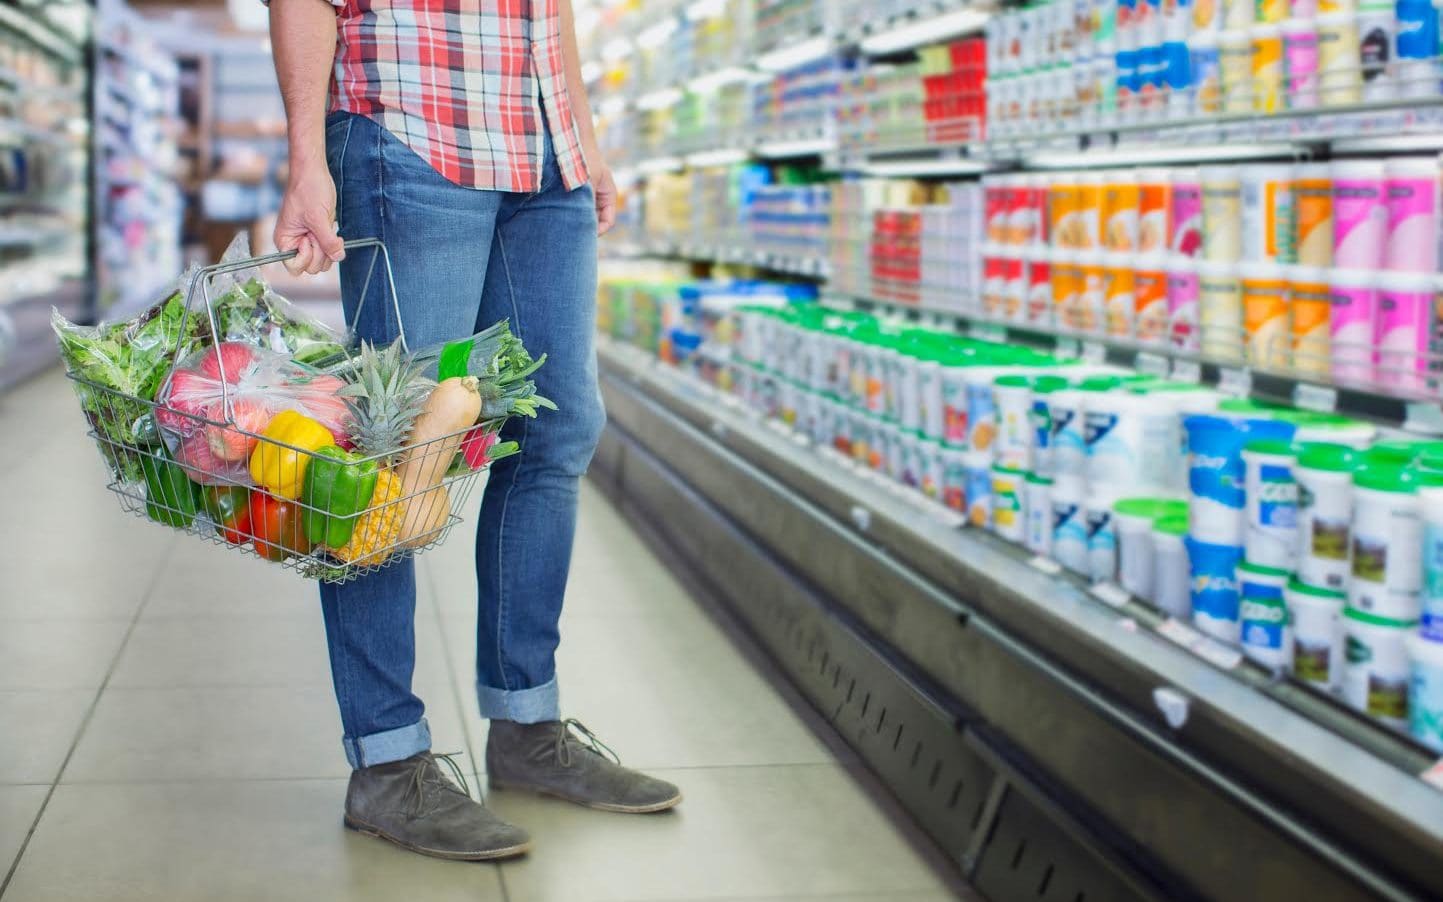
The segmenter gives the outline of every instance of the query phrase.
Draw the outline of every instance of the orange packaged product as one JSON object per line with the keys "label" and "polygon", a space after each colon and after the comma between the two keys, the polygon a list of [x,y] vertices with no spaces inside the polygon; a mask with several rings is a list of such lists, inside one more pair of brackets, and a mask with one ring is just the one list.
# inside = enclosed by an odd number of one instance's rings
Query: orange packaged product
{"label": "orange packaged product", "polygon": [[1105,312],[1103,287],[1104,255],[1099,251],[1089,251],[1079,254],[1079,279],[1072,326],[1079,331],[1090,334],[1099,334],[1104,330]]}
{"label": "orange packaged product", "polygon": [[1080,187],[1076,181],[1076,176],[1061,173],[1047,189],[1048,231],[1052,247],[1064,249],[1075,249],[1079,247],[1075,232],[1080,200]]}
{"label": "orange packaged product", "polygon": [[1052,259],[1049,270],[1052,289],[1053,321],[1057,326],[1067,329],[1076,329],[1076,309],[1082,278],[1082,272],[1075,253],[1069,252],[1059,252]]}
{"label": "orange packaged product", "polygon": [[1102,248],[1101,234],[1103,177],[1096,173],[1086,173],[1080,181],[1078,190],[1077,213],[1078,225],[1076,231],[1078,243],[1077,247],[1082,250],[1098,250]]}
{"label": "orange packaged product", "polygon": [[1139,187],[1132,173],[1128,172],[1108,173],[1102,189],[1101,227],[1103,248],[1111,252],[1126,253],[1135,251],[1138,245],[1139,209]]}
{"label": "orange packaged product", "polygon": [[1138,341],[1151,344],[1165,344],[1169,333],[1168,276],[1165,259],[1162,255],[1140,257],[1136,260],[1134,274],[1134,321],[1135,335]]}
{"label": "orange packaged product", "polygon": [[1302,374],[1327,380],[1331,373],[1331,293],[1328,270],[1321,267],[1297,266],[1290,269],[1289,293],[1292,316],[1292,333],[1293,369]]}
{"label": "orange packaged product", "polygon": [[1138,250],[1143,253],[1167,251],[1167,243],[1170,232],[1170,219],[1172,186],[1168,169],[1145,169],[1138,172],[1139,192],[1139,203]]}
{"label": "orange packaged product", "polygon": [[1115,338],[1130,338],[1133,333],[1134,307],[1134,273],[1129,256],[1121,254],[1108,254],[1105,259],[1102,278],[1105,315],[1105,329],[1107,336]]}

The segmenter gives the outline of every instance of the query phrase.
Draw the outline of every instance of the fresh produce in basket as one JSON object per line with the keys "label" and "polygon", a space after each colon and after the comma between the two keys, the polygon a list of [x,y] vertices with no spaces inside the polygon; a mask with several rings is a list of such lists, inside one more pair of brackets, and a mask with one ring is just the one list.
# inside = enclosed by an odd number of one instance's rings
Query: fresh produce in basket
{"label": "fresh produce in basket", "polygon": [[[271,485],[255,476],[258,437],[272,429],[278,416],[287,412],[320,424],[327,445],[347,438],[350,423],[349,412],[338,395],[343,383],[336,377],[308,372],[282,355],[238,342],[226,342],[199,350],[177,367],[158,395],[155,416],[165,442],[193,480],[205,484],[245,483],[248,473],[261,485]],[[280,492],[293,499],[299,491],[299,474],[293,493]]]}
{"label": "fresh produce in basket", "polygon": [[274,562],[282,562],[294,555],[307,556],[311,550],[303,525],[303,508],[294,501],[276,497],[260,489],[253,489],[250,495],[249,509],[255,549],[261,557]]}
{"label": "fresh produce in basket", "polygon": [[315,452],[333,444],[331,432],[322,424],[293,410],[284,410],[271,419],[250,458],[250,474],[254,483],[280,497],[293,500],[300,497],[306,474]]}
{"label": "fresh produce in basket", "polygon": [[230,544],[239,545],[251,541],[250,489],[243,486],[229,485],[203,486],[200,490],[200,505],[223,539]]}
{"label": "fresh produce in basket", "polygon": [[482,409],[479,380],[473,376],[447,378],[436,386],[411,431],[408,450],[402,456],[398,469],[401,479],[403,496],[410,499],[401,533],[401,541],[409,546],[418,547],[433,541],[449,519],[450,503],[447,491],[441,484],[459,449],[465,433],[477,421]]}
{"label": "fresh produce in basket", "polygon": [[345,547],[351,539],[359,518],[367,509],[375,492],[379,474],[376,462],[330,444],[317,451],[306,472],[301,500],[306,507],[304,518],[306,537],[314,545],[333,549]]}
{"label": "fresh produce in basket", "polygon": [[141,469],[146,490],[146,513],[151,520],[177,528],[187,528],[194,522],[197,511],[197,487],[187,476],[183,469],[165,456],[163,449],[157,449],[154,454],[141,456],[139,463]]}
{"label": "fresh produce in basket", "polygon": [[350,372],[350,381],[338,393],[350,413],[348,437],[354,448],[366,456],[390,456],[402,447],[423,410],[430,395],[433,383],[422,376],[422,366],[397,343],[381,350],[363,340]]}
{"label": "fresh produce in basket", "polygon": [[389,558],[398,545],[404,511],[400,479],[389,469],[379,469],[377,475],[377,483],[368,509],[357,521],[352,537],[348,543],[338,548],[330,549],[333,556],[342,561],[363,566],[379,565]]}

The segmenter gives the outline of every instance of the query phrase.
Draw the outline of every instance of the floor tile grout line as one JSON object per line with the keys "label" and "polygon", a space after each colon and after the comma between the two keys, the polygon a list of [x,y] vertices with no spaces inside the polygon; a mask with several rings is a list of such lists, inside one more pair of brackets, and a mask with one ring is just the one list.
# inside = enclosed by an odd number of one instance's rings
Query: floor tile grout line
{"label": "floor tile grout line", "polygon": [[61,784],[65,772],[93,717],[145,608],[149,604],[167,566],[179,544],[178,538],[172,535],[169,547],[160,556],[151,578],[116,650],[57,771],[17,851],[0,884],[0,899],[7,892],[50,801]]}

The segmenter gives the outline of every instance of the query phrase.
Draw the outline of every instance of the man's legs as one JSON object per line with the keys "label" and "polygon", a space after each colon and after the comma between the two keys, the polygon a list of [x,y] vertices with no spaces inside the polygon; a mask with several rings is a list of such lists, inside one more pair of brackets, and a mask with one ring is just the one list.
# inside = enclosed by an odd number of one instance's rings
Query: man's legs
{"label": "man's legs", "polygon": [[499,210],[479,322],[507,317],[528,348],[549,354],[536,377],[538,392],[556,402],[558,409],[508,423],[502,437],[520,442],[521,453],[498,463],[491,474],[480,516],[477,545],[479,595],[477,681],[480,712],[492,720],[485,755],[491,787],[529,789],[609,811],[644,813],[670,809],[682,798],[675,786],[622,767],[584,727],[561,722],[555,664],[561,612],[575,532],[579,481],[589,464],[605,420],[599,393],[593,342],[596,280],[596,216],[590,187],[566,191],[553,162],[546,169],[541,190],[533,195],[508,195]]}
{"label": "man's legs", "polygon": [[[338,219],[344,239],[378,237],[389,251],[406,339],[414,351],[440,341],[469,335],[476,320],[501,193],[468,190],[451,184],[409,149],[367,117],[338,112],[327,120],[328,161],[338,190]],[[410,687],[414,666],[415,577],[412,561],[408,559],[348,583],[321,585],[322,606],[348,761],[356,768],[405,759],[431,747],[423,706]],[[377,260],[356,332],[359,338],[384,345],[398,337],[397,320],[381,260]],[[341,263],[342,298],[348,323],[354,318],[374,252],[361,248]]]}

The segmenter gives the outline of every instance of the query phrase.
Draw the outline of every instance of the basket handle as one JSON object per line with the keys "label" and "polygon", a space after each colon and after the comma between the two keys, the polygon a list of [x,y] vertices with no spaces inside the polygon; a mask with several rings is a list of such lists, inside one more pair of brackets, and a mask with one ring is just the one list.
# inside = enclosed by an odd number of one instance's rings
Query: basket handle
{"label": "basket handle", "polygon": [[[173,358],[177,366],[180,362],[190,311],[199,286],[212,336],[219,341],[220,330],[211,288],[216,277],[277,262],[283,262],[298,255],[297,249],[211,265],[197,270],[188,285]],[[397,340],[405,351],[409,351],[389,253],[381,239],[372,237],[349,240],[342,244],[347,251],[370,247],[375,249],[366,273],[355,314],[350,325],[352,333],[358,325],[375,271],[377,258],[383,262],[386,281],[397,323]],[[216,361],[220,375],[224,425],[235,425],[223,355],[216,354]]]}

